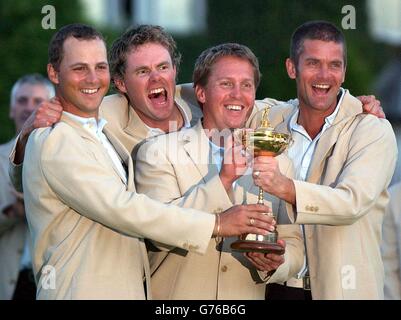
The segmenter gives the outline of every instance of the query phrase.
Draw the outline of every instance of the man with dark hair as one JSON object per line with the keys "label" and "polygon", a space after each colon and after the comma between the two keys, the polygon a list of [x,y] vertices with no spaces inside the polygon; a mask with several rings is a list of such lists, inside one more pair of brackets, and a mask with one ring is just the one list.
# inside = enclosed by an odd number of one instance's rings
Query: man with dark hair
{"label": "man with dark hair", "polygon": [[[381,231],[383,216],[388,199],[387,189],[393,173],[397,157],[397,146],[393,130],[388,121],[362,113],[362,104],[345,89],[341,88],[346,72],[346,45],[342,33],[333,24],[323,21],[313,21],[301,25],[292,36],[291,57],[285,61],[289,78],[296,80],[299,105],[295,110],[291,107],[276,113],[272,108],[271,119],[277,129],[291,134],[294,142],[287,151],[295,166],[296,179],[291,179],[282,174],[275,158],[260,157],[255,160],[254,171],[255,183],[268,192],[295,206],[293,220],[303,228],[305,243],[305,267],[299,272],[299,278],[304,278],[304,289],[311,290],[312,299],[383,299],[383,265],[380,253]],[[310,296],[310,291],[292,292],[288,290],[289,284],[295,284],[296,280],[287,282],[287,287],[270,287],[268,293],[271,298],[304,298]]]}
{"label": "man with dark hair", "polygon": [[[251,232],[264,235],[272,226],[272,220],[262,213],[270,209],[263,205],[234,206],[218,216],[191,209],[162,204],[136,192],[133,182],[133,164],[129,153],[108,129],[107,122],[99,116],[99,106],[108,89],[110,80],[105,43],[102,38],[95,36],[94,28],[73,23],[64,27],[52,37],[50,48],[60,35],[69,34],[62,44],[62,58],[57,68],[49,62],[47,69],[49,77],[56,87],[56,94],[63,109],[60,122],[52,127],[35,129],[29,137],[23,171],[23,182],[28,221],[32,239],[34,273],[38,286],[37,296],[41,299],[142,299],[146,298],[143,283],[146,279],[147,298],[151,298],[149,264],[144,241],[144,237],[191,251],[201,253],[205,252],[211,236],[227,236]],[[249,225],[249,219],[253,219],[254,225]]]}
{"label": "man with dark hair", "polygon": [[[8,156],[15,142],[15,138],[7,143],[0,146],[0,255],[2,258],[0,265],[0,300],[17,299],[31,300],[35,299],[36,289],[32,271],[32,264],[28,239],[28,232],[25,215],[23,195],[15,191],[11,184],[8,172]],[[18,79],[12,88],[10,99],[10,118],[14,120],[16,132],[19,133],[24,123],[30,115],[38,106],[42,101],[47,100],[54,96],[54,87],[48,79],[39,74],[28,74]]]}

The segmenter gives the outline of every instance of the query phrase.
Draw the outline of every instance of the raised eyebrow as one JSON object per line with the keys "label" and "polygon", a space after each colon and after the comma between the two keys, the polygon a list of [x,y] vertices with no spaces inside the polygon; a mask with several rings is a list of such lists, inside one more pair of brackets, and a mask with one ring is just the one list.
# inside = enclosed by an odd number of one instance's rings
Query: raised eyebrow
{"label": "raised eyebrow", "polygon": [[309,61],[318,62],[319,62],[319,59],[311,57],[307,57],[305,60],[309,62]]}
{"label": "raised eyebrow", "polygon": [[107,66],[108,68],[109,64],[106,62],[99,62],[101,63],[97,63],[96,66]]}
{"label": "raised eyebrow", "polygon": [[160,63],[156,66],[159,67],[160,67],[164,65],[170,65],[170,62],[168,61],[164,61]]}
{"label": "raised eyebrow", "polygon": [[148,70],[150,69],[146,66],[138,66],[140,67],[136,67],[134,70],[134,74],[135,73],[142,70]]}
{"label": "raised eyebrow", "polygon": [[79,66],[87,66],[87,64],[85,63],[77,62],[79,63],[75,63],[70,66],[72,68]]}
{"label": "raised eyebrow", "polygon": [[343,61],[341,60],[333,60],[335,61],[331,61],[331,64],[339,65],[343,65]]}

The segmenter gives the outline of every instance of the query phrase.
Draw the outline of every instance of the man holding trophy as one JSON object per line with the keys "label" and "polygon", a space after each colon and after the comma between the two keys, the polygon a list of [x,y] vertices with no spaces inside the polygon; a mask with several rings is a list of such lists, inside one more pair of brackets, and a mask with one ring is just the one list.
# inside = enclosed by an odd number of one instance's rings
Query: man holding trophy
{"label": "man holding trophy", "polygon": [[[393,131],[388,121],[362,113],[362,104],[341,86],[345,78],[346,66],[346,44],[343,34],[333,24],[323,21],[314,21],[301,25],[292,36],[290,58],[285,61],[289,78],[296,80],[299,105],[295,110],[291,107],[271,111],[270,120],[276,129],[292,135],[294,142],[290,147],[288,153],[295,166],[296,179],[286,176],[275,157],[260,157],[255,160],[254,173],[255,183],[265,191],[282,199],[294,207],[293,221],[302,226],[305,240],[305,265],[297,278],[304,278],[304,288],[311,290],[312,299],[383,299],[383,266],[380,254],[381,228],[383,216],[388,199],[387,189],[393,173],[397,157],[397,147]],[[268,271],[270,262],[263,255],[258,255],[256,263],[259,267],[265,262]],[[286,291],[282,287],[274,298],[285,299]],[[253,119],[255,124],[260,122],[260,114]]]}
{"label": "man holding trophy", "polygon": [[[136,185],[138,191],[163,202],[210,211],[216,199],[227,204],[219,210],[240,204],[252,204],[258,202],[259,190],[254,184],[252,176],[244,174],[247,169],[247,160],[240,147],[233,147],[232,129],[243,128],[254,106],[256,89],[259,83],[260,76],[257,58],[246,46],[228,43],[207,49],[201,54],[196,63],[193,77],[196,96],[203,112],[203,118],[195,127],[160,136],[147,142],[138,150],[136,164]],[[152,283],[153,297],[157,299],[264,299],[265,289],[265,282],[283,282],[295,274],[302,267],[303,245],[299,227],[294,225],[278,225],[279,236],[284,240],[279,240],[279,251],[269,254],[270,262],[266,273],[260,273],[241,252],[231,250],[231,245],[238,239],[233,237],[210,241],[206,255],[201,256],[176,248],[167,248],[170,252],[157,252],[159,265],[153,267]],[[278,220],[287,218],[286,203],[265,193],[264,203],[270,206],[273,212],[278,214]],[[283,155],[277,158],[281,170],[291,176],[292,172],[291,162]],[[254,243],[256,239],[244,239],[244,244]],[[210,190],[214,191],[214,197],[210,196]],[[209,196],[204,196],[207,187]],[[249,225],[254,223],[250,218]]]}

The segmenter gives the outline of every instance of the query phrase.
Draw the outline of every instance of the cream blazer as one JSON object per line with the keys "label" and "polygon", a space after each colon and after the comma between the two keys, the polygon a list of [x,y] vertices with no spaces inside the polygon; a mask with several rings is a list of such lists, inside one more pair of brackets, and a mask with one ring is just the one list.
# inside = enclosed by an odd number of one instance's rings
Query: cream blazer
{"label": "cream blazer", "polygon": [[[23,182],[26,210],[33,246],[33,266],[38,286],[37,298],[42,299],[145,299],[143,280],[146,276],[149,294],[149,266],[143,238],[148,237],[164,243],[199,253],[205,253],[216,221],[213,215],[160,203],[135,192],[132,161],[127,151],[105,127],[104,131],[120,156],[127,169],[128,182],[125,184],[101,143],[80,125],[63,115],[60,123],[51,128],[37,129],[30,135],[27,146],[23,170]],[[55,287],[51,287],[53,281],[49,277],[49,270],[53,270]]]}
{"label": "cream blazer", "polygon": [[384,292],[384,298],[390,300],[401,300],[401,253],[400,255],[401,247],[401,184],[400,182],[389,189],[390,197],[390,201],[387,207],[383,225],[383,237],[382,248],[381,246],[385,273]]}
{"label": "cream blazer", "polygon": [[[194,127],[154,138],[140,147],[137,154],[136,171],[135,179],[138,192],[144,193],[154,199],[184,207],[194,208],[216,213],[229,208],[236,204],[252,204],[257,202],[258,191],[250,175],[243,177],[236,182],[232,194],[227,194],[220,180],[216,165],[210,162],[208,157],[210,150],[209,143],[200,122]],[[280,225],[278,228],[279,236],[287,241],[285,257],[286,262],[269,278],[260,278],[256,270],[242,253],[232,252],[230,244],[238,238],[227,238],[218,245],[213,238],[204,257],[181,249],[174,249],[167,254],[162,252],[151,254],[152,270],[156,269],[152,275],[152,286],[154,299],[264,299],[266,286],[262,279],[270,282],[285,281],[292,276],[301,268],[303,261],[303,246],[299,226],[291,225]],[[280,217],[288,222],[285,203],[266,194],[266,201]],[[291,174],[292,165],[286,157],[280,156],[280,166],[284,173]]]}
{"label": "cream blazer", "polygon": [[[351,95],[347,90],[333,125],[320,137],[307,177],[307,182],[294,180],[296,191],[296,214],[292,217],[296,223],[305,225],[307,252],[309,263],[313,299],[383,299],[384,276],[382,259],[380,254],[381,230],[385,208],[388,202],[387,188],[393,174],[397,157],[397,148],[395,136],[390,123],[386,120],[377,118],[371,115],[362,114],[361,102]],[[280,131],[289,133],[289,120],[295,111],[292,107],[272,108],[270,113],[272,124]],[[259,122],[260,113],[251,121]]]}

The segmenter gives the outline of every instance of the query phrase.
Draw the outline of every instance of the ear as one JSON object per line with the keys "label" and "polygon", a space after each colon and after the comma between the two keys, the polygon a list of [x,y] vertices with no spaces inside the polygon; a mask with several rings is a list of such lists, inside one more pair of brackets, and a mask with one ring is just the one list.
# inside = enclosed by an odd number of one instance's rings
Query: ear
{"label": "ear", "polygon": [[124,79],[119,78],[115,78],[114,80],[113,78],[113,81],[117,89],[123,93],[127,93],[127,91],[125,83],[123,80]]}
{"label": "ear", "polygon": [[288,76],[292,79],[296,79],[296,67],[293,61],[289,58],[287,58],[285,63],[286,65],[287,72]]}
{"label": "ear", "polygon": [[201,86],[199,84],[195,86],[195,94],[198,101],[203,104],[205,103],[205,89]]}
{"label": "ear", "polygon": [[174,75],[174,79],[177,79],[177,69],[175,65],[173,67]]}
{"label": "ear", "polygon": [[47,66],[47,71],[49,80],[53,83],[57,85],[59,84],[59,75],[58,71],[56,71],[53,65],[49,63]]}
{"label": "ear", "polygon": [[13,120],[15,119],[15,110],[14,110],[15,108],[11,105],[10,104],[9,118]]}
{"label": "ear", "polygon": [[343,74],[342,83],[344,83],[346,75],[346,67],[344,67],[344,73]]}

